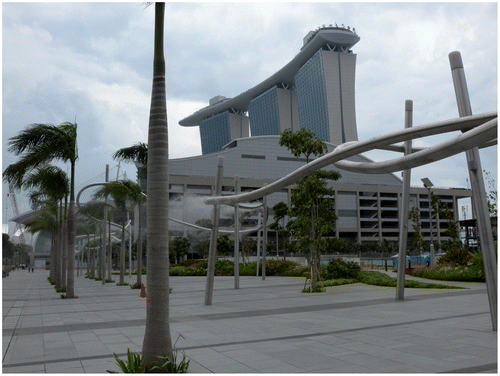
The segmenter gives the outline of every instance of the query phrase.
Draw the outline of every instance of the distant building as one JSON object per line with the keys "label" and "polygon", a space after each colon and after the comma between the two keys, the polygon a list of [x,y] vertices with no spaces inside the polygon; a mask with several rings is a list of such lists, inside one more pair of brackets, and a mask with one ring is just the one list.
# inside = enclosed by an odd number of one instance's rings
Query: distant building
{"label": "distant building", "polygon": [[297,130],[301,128],[307,128],[314,132],[316,136],[326,141],[337,145],[345,142],[358,140],[355,113],[355,75],[356,55],[349,49],[361,39],[350,29],[335,27],[323,27],[307,35],[304,39],[304,45],[299,53],[284,67],[268,79],[232,99],[218,96],[209,100],[211,104],[179,122],[182,126],[199,126],[203,155],[221,151],[223,146],[236,139],[249,136],[278,135],[285,129]]}

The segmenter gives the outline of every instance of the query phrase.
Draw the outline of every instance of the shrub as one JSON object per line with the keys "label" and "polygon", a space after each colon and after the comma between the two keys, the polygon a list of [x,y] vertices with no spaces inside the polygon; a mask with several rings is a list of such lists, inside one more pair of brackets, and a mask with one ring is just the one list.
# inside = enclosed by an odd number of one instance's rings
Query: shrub
{"label": "shrub", "polygon": [[177,266],[169,268],[169,275],[172,276],[180,276],[184,275],[184,270],[187,269],[183,266]]}
{"label": "shrub", "polygon": [[463,266],[443,265],[436,264],[428,268],[425,268],[415,271],[413,275],[419,277],[438,280],[471,282],[485,282],[484,266],[474,265]]}
{"label": "shrub", "polygon": [[441,264],[462,265],[467,265],[471,257],[470,251],[466,248],[459,246],[461,247],[452,247],[443,255],[439,259],[437,263],[443,265]]}
{"label": "shrub", "polygon": [[183,274],[181,275],[186,276],[206,276],[207,274],[207,270],[199,266],[197,267],[185,267],[182,272]]}
{"label": "shrub", "polygon": [[178,266],[182,266],[189,267],[195,264],[200,264],[201,260],[195,259],[187,259],[177,264]]}
{"label": "shrub", "polygon": [[[161,360],[157,362],[154,362],[151,368],[146,367],[143,356],[139,353],[132,353],[129,348],[127,351],[127,359],[124,361],[119,358],[115,353],[113,353],[116,363],[123,373],[166,373],[186,373],[189,366],[190,360],[186,360],[186,356],[183,352],[183,360],[177,365],[177,349],[173,349],[173,358],[172,360],[165,356],[156,356]],[[108,373],[118,373],[114,371],[107,370]]]}
{"label": "shrub", "polygon": [[217,259],[215,263],[215,275],[222,276],[229,276],[234,275],[234,264],[232,261],[226,260],[221,260]]}
{"label": "shrub", "polygon": [[[389,276],[384,273],[373,271],[361,271],[358,278],[360,282],[371,285],[394,287],[398,286],[397,285],[397,279]],[[410,288],[430,288],[453,289],[461,289],[461,287],[444,285],[439,284],[422,282],[414,280],[405,280],[405,287]]]}
{"label": "shrub", "polygon": [[297,267],[291,270],[289,270],[283,273],[283,276],[298,277],[303,277],[310,278],[310,267],[308,266],[297,266]]}
{"label": "shrub", "polygon": [[[272,260],[266,260],[266,276],[280,276],[284,275],[288,271],[290,271],[298,267],[299,265],[298,263],[291,261],[280,260],[276,260],[270,259]],[[260,266],[262,269],[262,260]]]}
{"label": "shrub", "polygon": [[256,274],[256,262],[249,262],[251,263],[244,264],[240,264],[239,269],[239,275],[242,276],[255,276]]}
{"label": "shrub", "polygon": [[353,279],[357,278],[361,270],[360,266],[356,263],[351,261],[345,262],[341,258],[330,260],[328,264],[322,269],[321,274],[322,279],[329,280],[338,278]]}

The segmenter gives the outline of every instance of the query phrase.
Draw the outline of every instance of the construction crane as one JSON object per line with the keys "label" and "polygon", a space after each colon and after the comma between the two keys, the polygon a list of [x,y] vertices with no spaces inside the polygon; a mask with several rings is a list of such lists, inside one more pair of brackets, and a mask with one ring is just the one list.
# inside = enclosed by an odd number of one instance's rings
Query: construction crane
{"label": "construction crane", "polygon": [[[17,201],[14,189],[12,184],[9,184],[9,194],[11,201],[12,206],[14,215],[14,217],[18,217],[19,216],[19,212],[17,204]],[[24,231],[23,227],[22,227],[21,223],[17,222],[16,223],[17,231],[15,231],[19,233],[19,240],[21,244],[25,244]]]}

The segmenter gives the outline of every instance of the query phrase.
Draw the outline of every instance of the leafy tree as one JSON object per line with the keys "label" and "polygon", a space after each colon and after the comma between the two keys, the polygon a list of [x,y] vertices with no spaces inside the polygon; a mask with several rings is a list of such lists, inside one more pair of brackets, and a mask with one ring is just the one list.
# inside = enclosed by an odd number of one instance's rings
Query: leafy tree
{"label": "leafy tree", "polygon": [[439,217],[447,220],[448,224],[447,228],[444,232],[449,238],[445,244],[446,249],[461,247],[462,245],[459,235],[459,228],[453,213],[450,209],[447,204],[442,202],[440,197],[431,192],[431,201],[433,208],[434,212],[438,213]]}
{"label": "leafy tree", "polygon": [[170,254],[171,260],[170,260],[172,263],[172,259],[175,263],[178,263],[174,261],[180,261],[181,258],[188,253],[190,248],[191,248],[191,243],[189,239],[185,237],[180,236],[176,236],[171,242],[170,247]]}
{"label": "leafy tree", "polygon": [[2,235],[2,254],[3,258],[8,258],[12,259],[13,258],[13,254],[14,244],[10,241],[10,237],[8,234],[4,233]]}
{"label": "leafy tree", "polygon": [[483,171],[486,180],[488,184],[487,201],[488,203],[489,213],[491,217],[497,216],[498,198],[496,185],[495,180],[491,177],[490,173],[484,170]]}
{"label": "leafy tree", "polygon": [[147,219],[148,226],[147,243],[147,286],[150,298],[147,303],[146,326],[142,352],[146,366],[151,366],[158,360],[158,356],[166,356],[173,360],[173,355],[169,321],[169,261],[168,254],[169,214],[168,209],[169,205],[168,144],[168,126],[166,109],[165,62],[163,50],[164,20],[165,4],[160,2],[155,4],[154,52],[152,93],[148,134],[147,188],[148,192]]}
{"label": "leafy tree", "polygon": [[207,258],[209,249],[210,249],[210,239],[206,239],[199,241],[194,247],[194,251],[200,255],[202,259],[203,258]]}
{"label": "leafy tree", "polygon": [[217,254],[222,255],[231,255],[234,250],[234,247],[232,243],[227,235],[221,235],[217,240]]}
{"label": "leafy tree", "polygon": [[[311,266],[311,291],[316,291],[316,284],[319,279],[320,263],[320,252],[327,249],[327,241],[324,236],[334,231],[336,219],[333,200],[329,197],[334,196],[334,189],[327,186],[329,181],[337,181],[341,176],[339,172],[321,170],[312,173],[298,181],[292,191],[287,215],[292,218],[287,224],[287,228],[295,242],[295,248],[301,250],[305,248],[309,249]],[[326,142],[314,136],[313,132],[303,128],[295,133],[287,129],[281,134],[279,144],[288,148],[294,156],[305,155],[307,163],[311,155],[320,156],[327,152]]]}
{"label": "leafy tree", "polygon": [[279,142],[279,146],[286,146],[297,159],[302,155],[304,155],[308,164],[310,155],[323,156],[327,151],[327,147],[324,141],[316,137],[313,132],[302,127],[299,131],[293,132],[289,129],[284,130],[281,134]]}
{"label": "leafy tree", "polygon": [[410,209],[409,214],[409,220],[412,221],[412,227],[414,231],[411,238],[411,249],[418,251],[422,251],[424,244],[424,240],[423,235],[421,229],[421,216],[419,208],[415,206]]}
{"label": "leafy tree", "polygon": [[66,216],[68,223],[68,257],[67,280],[66,297],[70,298],[74,297],[74,261],[76,241],[75,208],[75,165],[78,158],[77,141],[77,124],[67,122],[56,126],[49,124],[33,124],[24,129],[17,135],[9,139],[9,146],[8,151],[20,156],[20,160],[16,163],[9,166],[4,172],[4,178],[18,188],[22,186],[23,180],[28,173],[34,169],[47,163],[54,161],[60,161],[66,163],[70,163],[71,172],[70,183],[70,199],[68,212]]}

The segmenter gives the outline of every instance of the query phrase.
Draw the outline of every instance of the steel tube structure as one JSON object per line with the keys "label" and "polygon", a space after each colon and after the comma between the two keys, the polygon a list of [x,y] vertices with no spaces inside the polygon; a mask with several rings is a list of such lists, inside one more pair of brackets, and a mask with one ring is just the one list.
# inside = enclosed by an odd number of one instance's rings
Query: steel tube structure
{"label": "steel tube structure", "polygon": [[[205,305],[211,305],[212,301],[216,255],[217,238],[218,232],[220,213],[220,205],[215,204],[213,210],[212,230],[211,232],[208,261],[205,300]],[[215,183],[215,195],[221,195],[222,189],[223,167],[224,161],[224,157],[220,156],[217,159],[217,169]]]}
{"label": "steel tube structure", "polygon": [[[239,224],[240,220],[239,215],[239,204],[235,204],[234,234],[235,239],[234,242],[234,288],[239,290]],[[240,194],[240,187],[239,176],[235,176],[235,194]]]}
{"label": "steel tube structure", "polygon": [[[474,128],[451,140],[389,162],[371,162],[367,164],[357,164],[353,162],[342,163],[337,167],[358,172],[379,173],[394,172],[423,165],[437,161],[462,152],[471,147],[477,146],[496,138],[497,128],[497,112],[484,114],[426,124],[379,136],[363,141],[344,143],[331,152],[303,166],[282,178],[268,185],[253,191],[231,196],[210,197],[205,200],[205,204],[212,205],[218,204],[227,205],[233,205],[237,203],[253,201],[282,189],[315,171],[348,158],[377,148],[382,145],[389,145],[399,142],[463,129]],[[450,151],[446,149],[452,147],[457,142],[462,142],[460,146]],[[375,168],[368,167],[371,165],[375,166]]]}
{"label": "steel tube structure", "polygon": [[[485,276],[493,330],[497,331],[497,265],[488,207],[486,199],[486,192],[478,148],[475,147],[466,151],[466,155],[473,196],[473,200],[476,213],[478,230],[481,244],[481,249],[485,270]],[[472,112],[461,55],[457,50],[449,54],[449,58],[459,114],[460,117],[472,116]]]}
{"label": "steel tube structure", "polygon": [[[397,279],[396,300],[404,300],[405,269],[406,263],[406,252],[408,235],[409,213],[411,171],[411,169],[403,170],[403,183],[401,200],[402,204],[402,210],[400,211],[399,236],[398,268]],[[405,129],[411,128],[413,119],[413,101],[407,100],[405,103]],[[412,142],[409,140],[405,142],[405,156],[411,154]]]}

